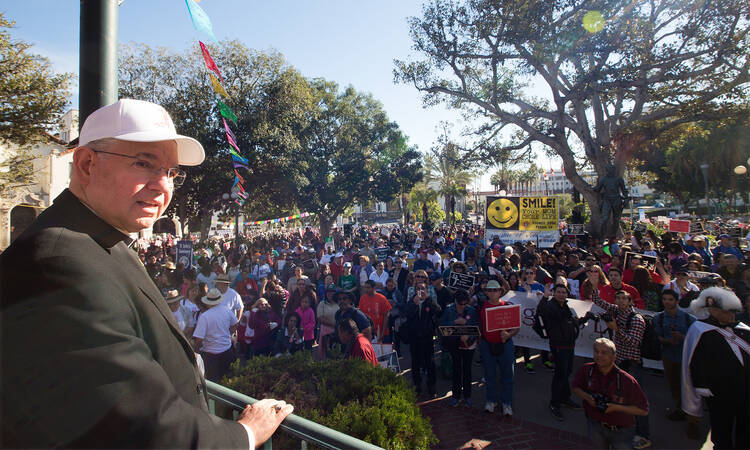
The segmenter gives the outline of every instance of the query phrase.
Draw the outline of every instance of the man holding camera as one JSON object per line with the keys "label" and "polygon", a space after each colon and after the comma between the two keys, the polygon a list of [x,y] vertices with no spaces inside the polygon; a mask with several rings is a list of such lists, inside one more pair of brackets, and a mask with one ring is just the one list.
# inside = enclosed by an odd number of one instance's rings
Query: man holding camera
{"label": "man holding camera", "polygon": [[412,364],[412,376],[417,394],[421,394],[421,370],[424,366],[427,371],[427,385],[429,397],[434,397],[436,392],[436,370],[434,360],[434,346],[433,341],[441,312],[441,308],[435,300],[428,295],[427,286],[423,281],[417,281],[415,285],[414,296],[404,305],[404,311],[407,321],[405,325],[408,334]]}
{"label": "man holding camera", "polygon": [[647,397],[638,383],[632,376],[615,365],[616,345],[608,338],[599,338],[594,341],[593,357],[594,362],[585,364],[577,371],[573,383],[573,392],[583,400],[583,405],[588,424],[589,436],[597,448],[606,449],[630,449],[634,434],[635,416],[647,416],[649,407]]}

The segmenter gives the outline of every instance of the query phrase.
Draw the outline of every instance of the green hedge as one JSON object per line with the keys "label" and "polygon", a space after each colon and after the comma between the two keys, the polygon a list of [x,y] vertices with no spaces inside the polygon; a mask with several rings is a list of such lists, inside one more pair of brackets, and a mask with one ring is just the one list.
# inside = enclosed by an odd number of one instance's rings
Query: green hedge
{"label": "green hedge", "polygon": [[425,449],[438,442],[427,419],[422,417],[416,403],[415,394],[403,378],[389,370],[372,366],[361,360],[339,360],[315,361],[308,352],[298,352],[294,355],[277,358],[255,357],[242,367],[236,361],[231,375],[223,380],[222,385],[257,399],[269,397],[281,399],[294,405],[296,414],[331,428],[387,449]]}

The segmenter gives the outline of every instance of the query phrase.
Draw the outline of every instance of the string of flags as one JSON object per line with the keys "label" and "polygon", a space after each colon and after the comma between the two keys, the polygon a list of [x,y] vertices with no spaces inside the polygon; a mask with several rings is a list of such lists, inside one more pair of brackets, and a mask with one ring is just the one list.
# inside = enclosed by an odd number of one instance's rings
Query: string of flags
{"label": "string of flags", "polygon": [[[230,152],[235,176],[232,188],[232,196],[238,205],[242,206],[248,197],[247,193],[243,185],[245,180],[237,169],[249,170],[249,161],[241,155],[241,151],[238,145],[236,137],[229,127],[228,121],[236,125],[237,117],[227,104],[222,101],[222,97],[227,100],[231,99],[224,86],[224,80],[220,70],[211,56],[208,47],[199,40],[199,44],[206,68],[210,71],[209,76],[213,90],[217,95],[217,105],[226,134],[227,142],[231,147]],[[199,32],[207,36],[214,42],[218,42],[213,32],[213,28],[210,19],[203,9],[198,5],[196,0],[185,0],[191,20],[195,29]]]}
{"label": "string of flags", "polygon": [[248,222],[248,224],[255,225],[259,225],[271,223],[278,223],[301,218],[309,217],[312,213],[306,212],[290,216],[273,219],[264,220],[251,222]]}

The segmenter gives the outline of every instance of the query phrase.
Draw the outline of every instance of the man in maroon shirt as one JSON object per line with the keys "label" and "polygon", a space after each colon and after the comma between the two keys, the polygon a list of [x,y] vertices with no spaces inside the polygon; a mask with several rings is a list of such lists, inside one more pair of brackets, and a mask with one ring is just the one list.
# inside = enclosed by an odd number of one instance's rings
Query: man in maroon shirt
{"label": "man in maroon shirt", "polygon": [[614,342],[605,338],[599,338],[594,341],[593,358],[595,362],[585,364],[577,371],[572,385],[574,393],[583,399],[584,412],[587,418],[590,437],[598,449],[628,449],[632,448],[634,434],[635,416],[644,416],[648,414],[649,405],[645,394],[638,383],[632,376],[615,365],[616,348]]}
{"label": "man in maroon shirt", "polygon": [[376,367],[379,365],[378,361],[373,348],[369,340],[361,333],[360,333],[356,324],[353,320],[348,318],[340,320],[337,326],[338,330],[339,339],[346,349],[347,359],[358,358],[366,361]]}
{"label": "man in maroon shirt", "polygon": [[645,309],[645,305],[637,289],[629,284],[623,282],[621,269],[615,267],[611,267],[608,276],[611,285],[605,285],[599,284],[598,290],[600,298],[608,303],[613,304],[615,303],[615,292],[622,290],[630,294],[635,307],[641,309]]}

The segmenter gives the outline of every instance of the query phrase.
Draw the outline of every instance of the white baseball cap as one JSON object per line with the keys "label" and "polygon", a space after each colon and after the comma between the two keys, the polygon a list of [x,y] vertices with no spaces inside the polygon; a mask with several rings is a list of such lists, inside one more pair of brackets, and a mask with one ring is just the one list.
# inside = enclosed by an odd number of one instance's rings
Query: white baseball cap
{"label": "white baseball cap", "polygon": [[177,134],[171,118],[165,109],[159,105],[145,101],[130,99],[121,99],[115,103],[99,108],[87,117],[80,132],[79,141],[79,148],[97,139],[112,138],[125,141],[138,142],[155,142],[171,140],[175,140],[177,144],[178,158],[178,164],[186,166],[193,166],[201,164],[205,158],[204,150],[201,144],[195,139]]}

